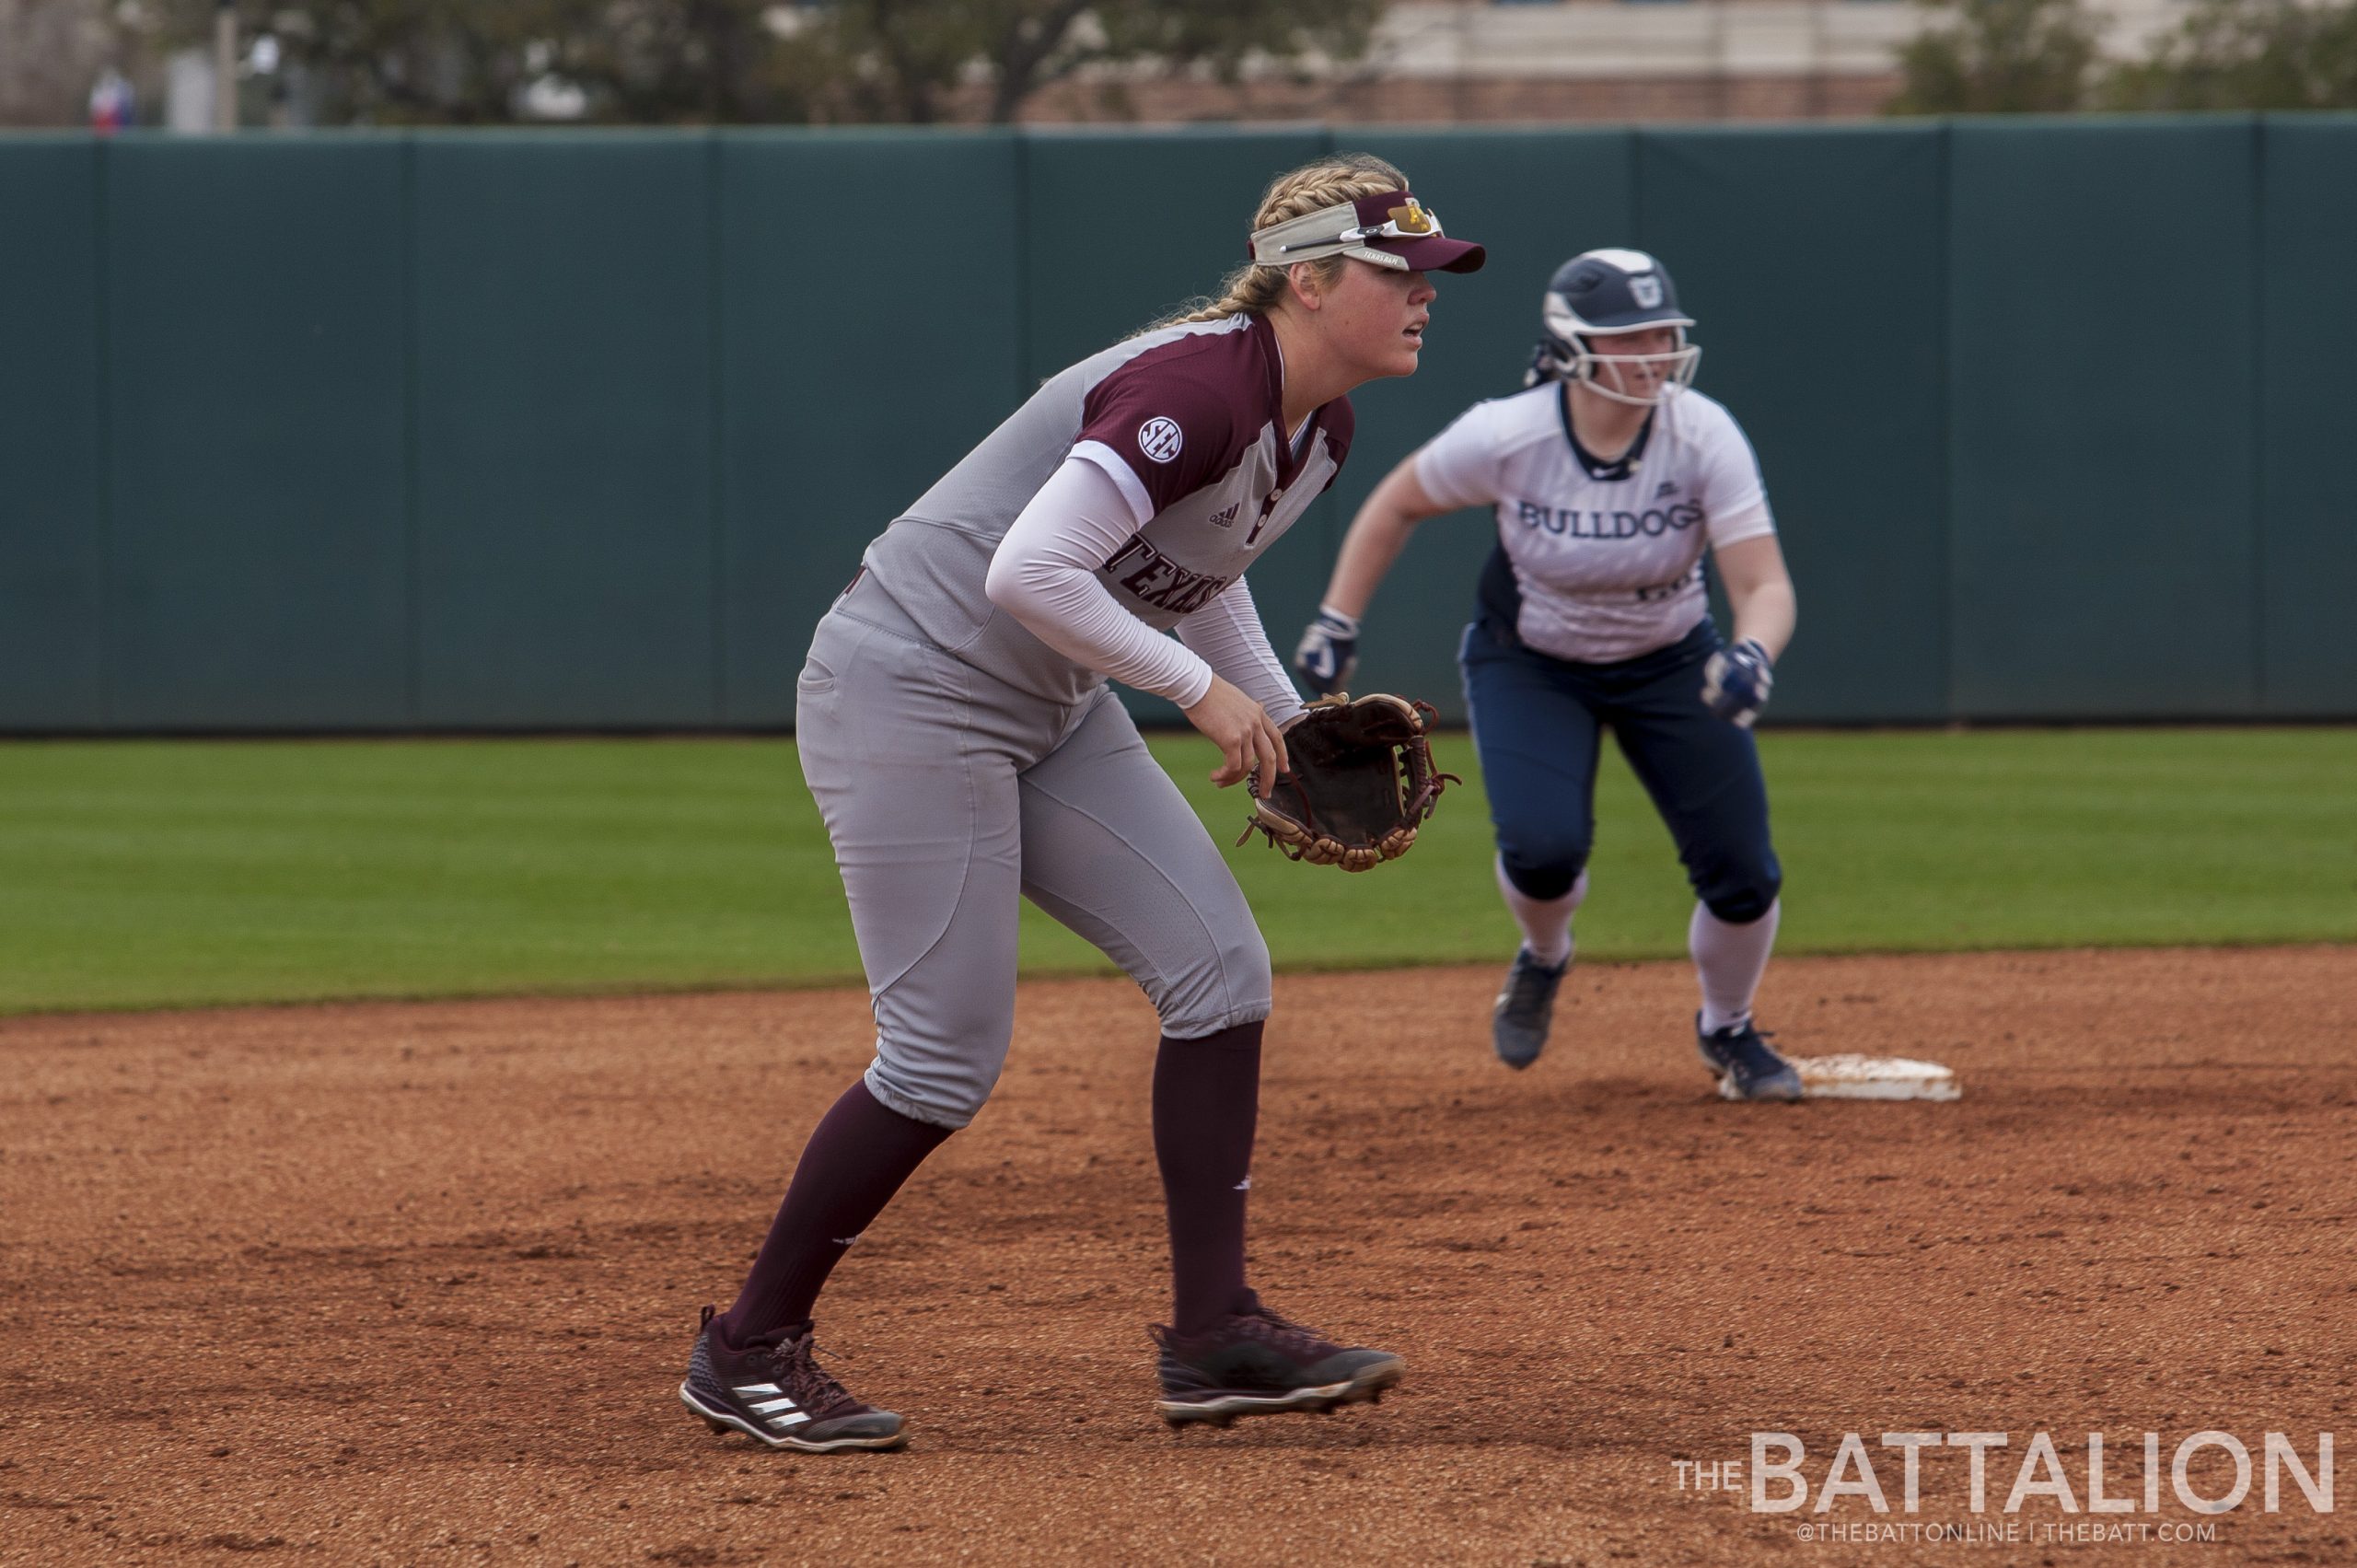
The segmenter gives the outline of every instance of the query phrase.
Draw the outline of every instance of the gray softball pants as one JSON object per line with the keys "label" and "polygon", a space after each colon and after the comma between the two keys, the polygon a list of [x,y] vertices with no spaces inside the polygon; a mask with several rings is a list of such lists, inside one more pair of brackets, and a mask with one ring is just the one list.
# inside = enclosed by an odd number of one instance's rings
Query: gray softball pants
{"label": "gray softball pants", "polygon": [[996,1083],[1011,1040],[1016,980],[1018,894],[1103,950],[1144,988],[1169,1037],[1193,1039],[1269,1016],[1272,990],[1268,952],[1241,891],[1198,817],[1149,752],[1121,704],[1102,686],[1067,705],[1016,690],[923,639],[879,591],[863,584],[821,619],[797,690],[796,737],[803,772],[822,814],[842,877],[878,1032],[866,1086],[883,1105],[919,1121],[958,1129],[970,1121]]}

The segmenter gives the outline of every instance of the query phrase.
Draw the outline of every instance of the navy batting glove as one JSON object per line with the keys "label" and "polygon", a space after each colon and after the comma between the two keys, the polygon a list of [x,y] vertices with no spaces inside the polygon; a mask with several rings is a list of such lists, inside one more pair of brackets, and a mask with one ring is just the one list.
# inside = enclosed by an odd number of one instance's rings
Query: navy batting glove
{"label": "navy batting glove", "polygon": [[1772,686],[1772,662],[1762,646],[1754,640],[1747,639],[1713,654],[1707,662],[1701,700],[1714,715],[1744,727],[1751,726],[1769,698]]}
{"label": "navy batting glove", "polygon": [[1318,695],[1329,695],[1343,688],[1356,666],[1356,644],[1361,629],[1357,619],[1322,605],[1318,615],[1305,633],[1295,653],[1295,667],[1306,684]]}

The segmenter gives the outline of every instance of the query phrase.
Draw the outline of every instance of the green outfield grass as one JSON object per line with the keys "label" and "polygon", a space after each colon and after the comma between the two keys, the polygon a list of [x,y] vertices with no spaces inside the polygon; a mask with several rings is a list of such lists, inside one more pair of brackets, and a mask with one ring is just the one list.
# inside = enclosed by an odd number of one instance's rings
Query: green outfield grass
{"label": "green outfield grass", "polygon": [[[827,843],[785,742],[529,740],[272,743],[29,743],[0,746],[0,1011],[390,996],[795,984],[856,980],[856,958]],[[1787,880],[1784,952],[2357,940],[2357,729],[1771,734],[1763,738]],[[1289,865],[1261,846],[1227,850],[1283,968],[1503,959],[1514,940],[1492,888],[1486,814],[1469,743],[1450,737],[1442,761],[1467,777],[1411,858],[1360,877]],[[1661,957],[1680,952],[1690,900],[1664,831],[1616,756],[1604,770],[1592,893],[1579,923],[1589,957]],[[1202,783],[1212,754],[1199,739],[1168,736],[1155,743],[1225,847],[1240,829],[1242,803]],[[1033,973],[1103,970],[1093,950],[1025,906],[1023,955]]]}

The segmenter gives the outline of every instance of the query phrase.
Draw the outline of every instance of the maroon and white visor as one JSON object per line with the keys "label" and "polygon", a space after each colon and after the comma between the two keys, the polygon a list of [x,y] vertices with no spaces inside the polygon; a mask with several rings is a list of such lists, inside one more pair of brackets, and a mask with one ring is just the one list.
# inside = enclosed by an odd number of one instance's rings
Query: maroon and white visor
{"label": "maroon and white visor", "polygon": [[1474,272],[1485,264],[1485,250],[1480,244],[1446,238],[1435,215],[1409,192],[1379,192],[1279,223],[1251,233],[1249,253],[1255,263],[1279,266],[1336,255],[1344,255],[1393,270]]}

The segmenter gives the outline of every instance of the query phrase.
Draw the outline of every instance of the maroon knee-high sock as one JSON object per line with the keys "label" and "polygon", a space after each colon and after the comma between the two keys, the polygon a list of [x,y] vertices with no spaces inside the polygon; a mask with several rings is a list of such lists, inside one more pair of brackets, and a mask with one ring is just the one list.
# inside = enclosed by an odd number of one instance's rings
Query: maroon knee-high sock
{"label": "maroon knee-high sock", "polygon": [[928,1155],[953,1131],[907,1117],[876,1101],[862,1080],[854,1083],[822,1118],[801,1154],[786,1193],[740,1294],[728,1312],[714,1319],[726,1342],[738,1346],[805,1323],[830,1270]]}
{"label": "maroon knee-high sock", "polygon": [[1245,1234],[1251,1155],[1255,1137],[1262,1023],[1253,1022],[1195,1040],[1161,1040],[1153,1079],[1153,1135],[1167,1200],[1174,1286],[1173,1328],[1181,1334],[1198,1332],[1219,1316],[1237,1310],[1246,1295]]}

